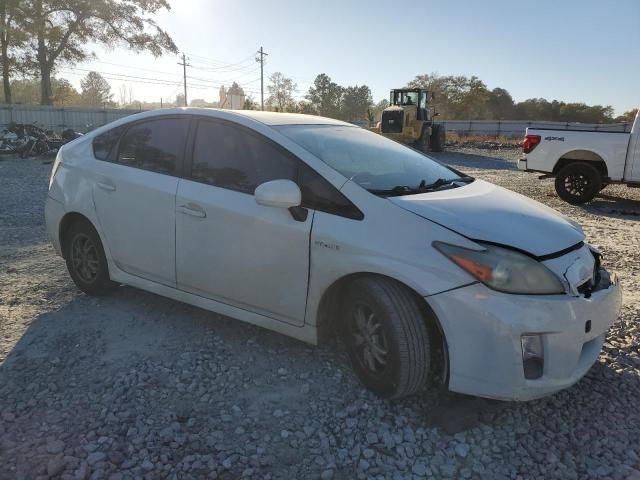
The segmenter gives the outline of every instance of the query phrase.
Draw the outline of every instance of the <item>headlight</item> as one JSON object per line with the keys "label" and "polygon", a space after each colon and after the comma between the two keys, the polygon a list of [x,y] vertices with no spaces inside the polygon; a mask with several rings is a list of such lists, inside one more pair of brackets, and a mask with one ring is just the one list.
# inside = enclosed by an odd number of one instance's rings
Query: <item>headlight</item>
{"label": "headlight", "polygon": [[487,244],[480,243],[485,249],[478,251],[440,242],[434,242],[434,247],[463,269],[488,287],[502,292],[524,294],[554,294],[565,293],[564,286],[556,275],[540,262],[524,254],[509,249]]}

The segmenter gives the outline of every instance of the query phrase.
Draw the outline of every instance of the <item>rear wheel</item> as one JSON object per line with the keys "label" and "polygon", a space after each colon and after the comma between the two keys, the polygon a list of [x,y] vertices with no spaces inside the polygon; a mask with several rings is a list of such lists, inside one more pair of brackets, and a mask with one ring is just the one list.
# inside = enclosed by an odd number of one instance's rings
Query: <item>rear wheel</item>
{"label": "rear wheel", "polygon": [[89,295],[103,295],[112,290],[117,284],[111,281],[109,277],[108,266],[103,247],[99,237],[93,226],[85,222],[76,222],[71,225],[65,236],[65,257],[69,273],[78,288]]}
{"label": "rear wheel", "polygon": [[446,140],[446,133],[445,126],[441,124],[432,124],[431,147],[431,151],[436,152],[440,152],[444,151]]}
{"label": "rear wheel", "polygon": [[602,178],[600,172],[593,166],[584,162],[575,162],[567,165],[560,170],[556,176],[555,183],[555,188],[560,198],[571,204],[582,204],[592,200],[602,187]]}
{"label": "rear wheel", "polygon": [[426,384],[430,370],[430,342],[424,316],[416,298],[407,288],[393,280],[382,277],[357,279],[349,285],[343,311],[347,314],[343,320],[343,336],[355,373],[366,388],[382,398],[398,398],[413,394]]}

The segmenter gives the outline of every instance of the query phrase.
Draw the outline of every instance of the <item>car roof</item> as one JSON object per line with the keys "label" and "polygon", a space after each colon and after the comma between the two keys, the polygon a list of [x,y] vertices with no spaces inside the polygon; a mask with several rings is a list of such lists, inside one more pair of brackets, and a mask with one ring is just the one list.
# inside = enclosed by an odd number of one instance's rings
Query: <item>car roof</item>
{"label": "car roof", "polygon": [[247,110],[233,110],[231,113],[248,117],[270,126],[281,125],[307,125],[311,124],[322,125],[331,125],[354,126],[351,124],[338,120],[314,115],[287,113],[261,111]]}
{"label": "car roof", "polygon": [[353,126],[353,124],[330,118],[313,115],[247,110],[233,110],[210,108],[188,107],[174,107],[147,111],[136,115],[136,119],[150,118],[170,114],[190,114],[208,116],[219,118],[222,113],[226,118],[233,117],[242,117],[254,120],[269,126],[286,125],[324,125]]}

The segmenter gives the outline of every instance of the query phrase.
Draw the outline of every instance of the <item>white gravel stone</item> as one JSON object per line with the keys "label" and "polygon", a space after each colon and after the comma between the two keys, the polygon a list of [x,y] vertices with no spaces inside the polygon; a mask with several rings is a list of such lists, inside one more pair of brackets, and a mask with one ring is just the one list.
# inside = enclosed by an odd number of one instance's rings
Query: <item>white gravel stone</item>
{"label": "white gravel stone", "polygon": [[[551,206],[583,225],[589,241],[605,253],[605,266],[618,272],[625,294],[620,320],[609,332],[601,356],[585,378],[572,387],[543,400],[516,404],[489,402],[478,407],[473,399],[428,389],[407,399],[382,401],[363,389],[352,373],[340,342],[331,341],[318,347],[305,346],[295,340],[139,290],[124,286],[97,300],[80,293],[69,278],[64,263],[49,244],[42,221],[50,167],[39,161],[0,157],[0,451],[7,478],[119,479],[150,478],[359,478],[473,478],[626,479],[638,477],[640,425],[640,354],[640,190],[610,184],[593,202],[583,206],[568,205],[556,198],[551,180],[541,180],[513,168],[519,149],[490,151],[466,148],[432,156],[475,177],[489,180]],[[472,421],[460,427],[454,420],[467,417],[472,409]]]}

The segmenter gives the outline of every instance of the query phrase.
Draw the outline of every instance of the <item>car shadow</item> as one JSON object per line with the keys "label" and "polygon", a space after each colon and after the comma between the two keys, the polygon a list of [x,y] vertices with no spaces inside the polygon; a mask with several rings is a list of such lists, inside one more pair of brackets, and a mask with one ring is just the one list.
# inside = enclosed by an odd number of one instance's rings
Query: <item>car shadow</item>
{"label": "car shadow", "polygon": [[633,199],[609,194],[606,192],[601,192],[590,202],[578,207],[587,212],[593,214],[636,221],[640,221],[640,200]]}
{"label": "car shadow", "polygon": [[[297,340],[172,300],[129,287],[120,287],[113,295],[97,298],[79,294],[57,309],[36,316],[0,367],[0,465],[6,465],[11,457],[26,478],[35,478],[41,466],[23,451],[43,451],[47,436],[63,435],[70,442],[86,442],[84,434],[97,428],[123,447],[137,449],[127,434],[135,419],[130,415],[143,415],[151,435],[159,435],[169,421],[178,421],[183,432],[205,440],[220,430],[232,438],[242,417],[256,419],[245,425],[248,433],[279,439],[283,426],[277,410],[285,412],[292,429],[316,418],[318,410],[335,412],[320,419],[347,423],[347,418],[384,424],[392,432],[402,432],[404,425],[428,430],[429,440],[448,442],[458,433],[485,427],[516,438],[535,432],[555,432],[553,421],[560,421],[567,427],[588,425],[593,418],[602,417],[604,406],[631,415],[626,404],[628,384],[638,378],[598,363],[578,385],[545,399],[524,403],[492,401],[448,392],[441,388],[430,388],[409,398],[384,402],[363,389],[354,376],[341,343],[334,338],[317,348]],[[286,443],[272,448],[278,462],[293,462],[310,452],[304,440],[294,452]],[[219,420],[223,414],[233,416],[232,405],[243,409],[231,423]],[[198,443],[190,452],[210,452],[210,446]],[[530,442],[548,442],[547,435],[531,436]],[[594,432],[604,442],[609,441],[607,430]],[[48,425],[48,435],[41,435],[40,425]],[[609,431],[613,443],[615,429]]]}

